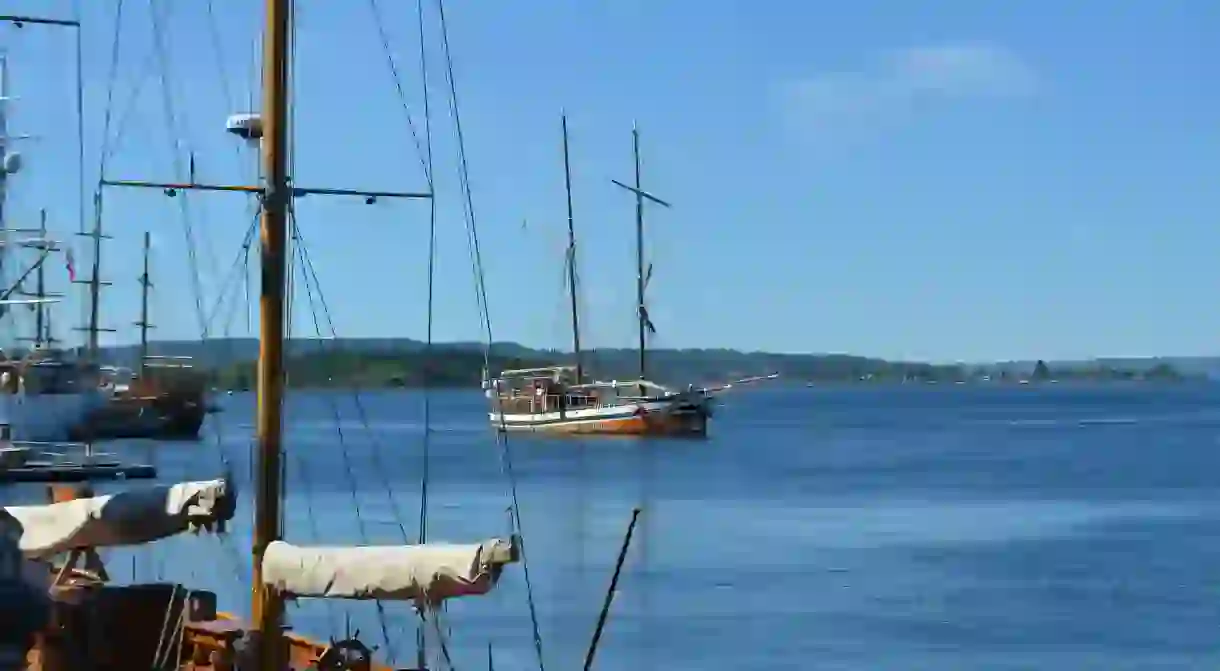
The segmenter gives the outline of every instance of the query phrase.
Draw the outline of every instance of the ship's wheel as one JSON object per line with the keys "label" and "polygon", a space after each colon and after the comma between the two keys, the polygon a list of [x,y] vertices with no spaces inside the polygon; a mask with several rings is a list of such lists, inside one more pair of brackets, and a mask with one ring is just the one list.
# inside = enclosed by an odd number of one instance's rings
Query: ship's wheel
{"label": "ship's wheel", "polygon": [[373,650],[356,638],[358,632],[351,638],[332,642],[317,659],[314,667],[319,671],[370,671],[372,664],[372,658]]}

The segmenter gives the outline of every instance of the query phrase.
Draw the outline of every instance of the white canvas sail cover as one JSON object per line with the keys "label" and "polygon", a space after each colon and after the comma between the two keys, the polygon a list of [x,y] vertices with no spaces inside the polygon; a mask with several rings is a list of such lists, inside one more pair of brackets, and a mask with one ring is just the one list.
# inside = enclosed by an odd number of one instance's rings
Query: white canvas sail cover
{"label": "white canvas sail cover", "polygon": [[9,506],[4,509],[20,527],[18,546],[26,559],[44,560],[75,549],[138,545],[186,532],[217,528],[232,517],[234,505],[231,489],[225,479],[184,483],[129,490],[109,495],[83,498],[45,505]]}
{"label": "white canvas sail cover", "polygon": [[436,603],[449,598],[488,593],[497,582],[504,564],[517,560],[516,549],[512,541],[493,539],[477,544],[435,544],[394,546],[300,547],[278,540],[268,545],[263,558],[263,582],[288,597],[401,600]]}

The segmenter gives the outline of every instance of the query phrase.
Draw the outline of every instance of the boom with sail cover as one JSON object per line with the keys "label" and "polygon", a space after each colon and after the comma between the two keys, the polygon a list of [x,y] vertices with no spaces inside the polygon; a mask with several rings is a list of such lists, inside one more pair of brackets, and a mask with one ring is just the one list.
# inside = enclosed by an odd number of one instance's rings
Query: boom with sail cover
{"label": "boom with sail cover", "polygon": [[281,541],[272,542],[266,549],[263,560],[263,578],[266,585],[287,597],[306,597],[352,599],[408,600],[434,605],[448,598],[487,594],[497,583],[504,565],[517,560],[517,544],[501,539],[492,539],[478,544],[454,544],[432,543],[424,545],[321,547],[300,547]]}
{"label": "boom with sail cover", "polygon": [[235,495],[227,480],[219,480],[188,482],[125,491],[115,494],[77,499],[45,505],[10,506],[3,509],[20,527],[18,546],[24,558],[34,560],[47,560],[63,553],[81,549],[138,545],[158,540],[189,531],[221,530],[234,513]]}

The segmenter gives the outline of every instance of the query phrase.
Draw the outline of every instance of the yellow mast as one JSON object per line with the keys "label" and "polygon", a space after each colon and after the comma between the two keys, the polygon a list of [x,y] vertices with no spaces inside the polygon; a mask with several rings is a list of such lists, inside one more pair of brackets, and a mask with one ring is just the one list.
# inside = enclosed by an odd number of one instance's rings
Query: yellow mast
{"label": "yellow mast", "polygon": [[266,671],[277,671],[285,667],[282,640],[283,599],[262,581],[262,558],[268,544],[281,538],[280,518],[281,484],[285,256],[288,210],[292,196],[288,176],[288,94],[290,15],[290,0],[266,0],[263,73],[264,91],[262,117],[262,160],[265,179],[260,226],[261,248],[260,343],[257,377],[257,439],[255,511],[253,543],[253,623],[258,633],[260,667]]}
{"label": "yellow mast", "polygon": [[356,196],[373,205],[379,198],[430,199],[432,192],[406,192],[329,188],[306,188],[292,185],[288,172],[289,146],[289,48],[292,19],[292,0],[265,0],[263,72],[264,92],[261,114],[249,125],[230,126],[229,130],[245,138],[260,141],[264,182],[259,185],[210,184],[194,182],[193,170],[188,183],[101,179],[103,186],[155,188],[172,197],[182,190],[259,194],[261,199],[260,230],[261,243],[260,346],[257,376],[257,450],[254,478],[256,489],[254,500],[252,618],[257,637],[259,668],[267,671],[281,671],[287,664],[282,625],[284,612],[282,595],[264,585],[262,561],[267,546],[283,536],[280,525],[282,492],[281,472],[284,381],[283,352],[285,325],[285,286],[288,222],[292,198],[299,195]]}

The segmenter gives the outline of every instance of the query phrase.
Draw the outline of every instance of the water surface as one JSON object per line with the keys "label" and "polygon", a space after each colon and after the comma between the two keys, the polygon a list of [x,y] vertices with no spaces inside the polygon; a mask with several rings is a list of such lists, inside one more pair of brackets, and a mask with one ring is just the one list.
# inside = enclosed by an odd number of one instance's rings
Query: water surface
{"label": "water surface", "polygon": [[[1220,667],[1220,605],[1215,587],[1220,564],[1220,490],[1215,475],[1220,389],[1204,386],[1073,388],[884,388],[796,389],[774,386],[728,396],[707,441],[555,440],[514,437],[509,446],[546,668],[574,668],[583,657],[632,506],[645,508],[596,665],[609,670],[907,669],[1198,669]],[[287,536],[300,543],[397,542],[418,534],[424,461],[421,393],[368,393],[358,405],[349,394],[296,393],[289,406]],[[507,533],[512,492],[504,461],[482,418],[484,401],[477,392],[445,392],[432,395],[427,528],[432,539],[473,540]],[[489,642],[500,669],[537,668],[522,570],[513,569],[492,597],[454,602],[445,616],[445,640],[458,668],[485,668]],[[111,552],[111,571],[118,579],[172,577],[216,589],[227,606],[242,612],[247,603],[249,510],[243,510],[228,543],[185,537],[137,552]],[[124,445],[124,451],[154,458],[166,479],[214,476],[224,455],[247,478],[253,402],[241,395],[224,399],[226,408],[202,444]],[[312,603],[289,609],[294,627],[317,636],[341,635],[347,615],[366,641],[379,644],[405,665],[414,657],[416,618],[405,605],[350,605]]]}

